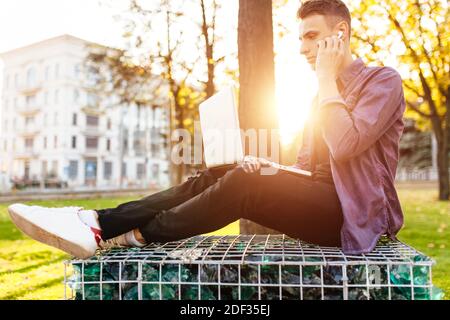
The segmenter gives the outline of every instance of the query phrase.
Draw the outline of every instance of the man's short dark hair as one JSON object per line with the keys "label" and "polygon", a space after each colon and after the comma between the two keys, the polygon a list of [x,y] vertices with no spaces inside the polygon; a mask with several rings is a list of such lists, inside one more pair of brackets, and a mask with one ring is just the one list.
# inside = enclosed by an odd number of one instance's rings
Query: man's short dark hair
{"label": "man's short dark hair", "polygon": [[301,7],[298,9],[297,16],[299,19],[303,19],[311,15],[316,14],[325,16],[327,24],[330,28],[332,28],[341,21],[346,21],[351,30],[351,16],[349,11],[345,3],[340,0],[309,0],[302,3]]}

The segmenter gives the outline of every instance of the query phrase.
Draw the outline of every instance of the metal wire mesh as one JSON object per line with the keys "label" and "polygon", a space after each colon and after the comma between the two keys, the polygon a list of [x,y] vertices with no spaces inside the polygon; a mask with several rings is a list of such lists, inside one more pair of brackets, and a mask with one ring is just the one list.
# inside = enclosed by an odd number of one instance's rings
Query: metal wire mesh
{"label": "metal wire mesh", "polygon": [[401,242],[382,237],[371,253],[359,255],[345,255],[340,248],[332,247],[321,247],[282,235],[240,235],[236,236],[197,236],[183,240],[163,244],[153,243],[144,248],[114,249],[100,254],[88,260],[73,260],[65,262],[65,299],[159,299],[204,300],[215,299],[224,300],[317,299],[432,299],[432,288],[431,267],[434,262],[423,254]]}

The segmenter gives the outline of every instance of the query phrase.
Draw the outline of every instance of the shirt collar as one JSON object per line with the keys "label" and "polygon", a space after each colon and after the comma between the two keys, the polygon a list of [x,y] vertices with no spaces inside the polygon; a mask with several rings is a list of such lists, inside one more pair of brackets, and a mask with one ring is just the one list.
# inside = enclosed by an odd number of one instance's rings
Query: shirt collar
{"label": "shirt collar", "polygon": [[339,73],[338,77],[337,78],[338,82],[345,88],[349,82],[365,68],[365,65],[361,58],[356,58],[352,63]]}

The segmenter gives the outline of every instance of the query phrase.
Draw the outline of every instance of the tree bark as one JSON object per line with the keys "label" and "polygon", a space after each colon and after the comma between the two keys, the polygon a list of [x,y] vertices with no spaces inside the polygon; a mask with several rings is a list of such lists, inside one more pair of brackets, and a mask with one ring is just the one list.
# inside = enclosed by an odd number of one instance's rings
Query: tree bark
{"label": "tree bark", "polygon": [[[205,43],[205,51],[207,63],[207,74],[208,76],[206,86],[206,98],[211,97],[215,92],[215,86],[214,82],[215,72],[215,63],[213,55],[214,51],[214,44],[215,24],[214,22],[211,28],[212,30],[212,39],[210,39],[209,29],[210,27],[207,20],[205,7],[204,0],[201,0],[202,20],[202,35],[204,39]],[[215,21],[216,17],[216,11],[214,8],[212,20]],[[214,1],[214,6],[218,5]]]}
{"label": "tree bark", "polygon": [[441,121],[443,127],[441,143],[438,143],[438,154],[437,159],[438,165],[439,187],[439,200],[448,201],[450,196],[449,166],[449,154],[450,148],[449,144],[450,134],[450,85],[447,89],[446,102],[446,115],[445,113],[446,120]]}
{"label": "tree bark", "polygon": [[439,185],[439,200],[449,200],[449,172],[448,167],[449,169],[448,149],[447,144],[442,142],[442,143],[438,144],[438,148],[437,163],[438,167]]}
{"label": "tree bark", "polygon": [[445,125],[443,120],[441,120],[439,116],[436,114],[430,118],[434,135],[435,135],[437,146],[437,165],[438,173],[439,195],[439,200],[448,200],[449,196],[449,177],[448,170],[449,166],[448,151],[448,129]]}
{"label": "tree bark", "polygon": [[[272,0],[239,0],[238,40],[239,76],[240,87],[239,98],[239,115],[240,125],[243,130],[254,129],[267,129],[268,154],[271,154],[270,129],[276,129],[278,125],[276,109],[274,101],[275,81],[273,41],[272,6]],[[264,227],[245,219],[240,219],[240,234],[261,234],[278,233],[280,232]],[[250,154],[249,149],[246,142],[246,154]],[[261,137],[258,134],[258,151]],[[261,156],[257,153],[253,156]]]}

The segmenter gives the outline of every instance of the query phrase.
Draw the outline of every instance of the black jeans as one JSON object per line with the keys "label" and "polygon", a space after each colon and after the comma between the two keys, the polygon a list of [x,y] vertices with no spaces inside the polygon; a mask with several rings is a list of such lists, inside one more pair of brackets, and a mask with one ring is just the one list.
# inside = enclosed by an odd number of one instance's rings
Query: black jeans
{"label": "black jeans", "polygon": [[241,218],[245,218],[283,233],[291,237],[324,246],[340,246],[340,231],[343,221],[341,206],[334,185],[298,176],[281,170],[273,175],[262,175],[258,172],[246,173],[240,166],[231,166],[222,170],[212,169],[201,170],[181,184],[138,200],[122,204],[115,208],[97,210],[104,239],[109,239],[134,229],[138,228],[147,242],[165,242],[179,240],[196,235],[214,231]]}

